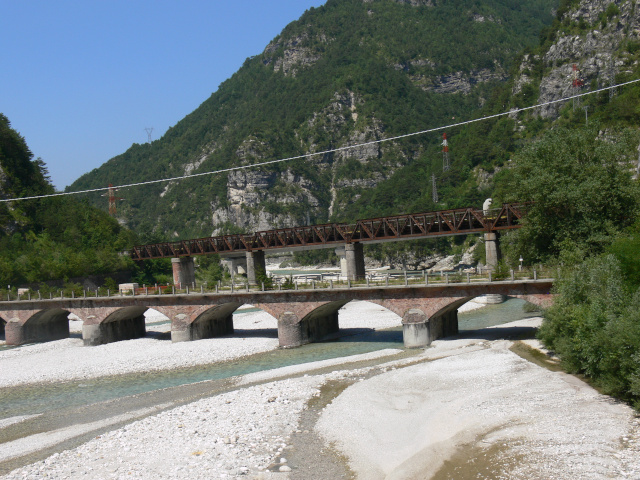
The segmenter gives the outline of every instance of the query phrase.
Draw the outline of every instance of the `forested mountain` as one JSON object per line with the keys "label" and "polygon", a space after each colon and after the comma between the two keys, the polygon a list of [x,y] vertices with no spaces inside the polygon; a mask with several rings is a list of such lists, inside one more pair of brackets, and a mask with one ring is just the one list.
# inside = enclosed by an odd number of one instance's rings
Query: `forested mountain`
{"label": "forested mountain", "polygon": [[[0,203],[0,289],[11,285],[68,279],[72,277],[94,274],[105,274],[132,267],[132,261],[120,254],[137,240],[136,236],[102,211],[83,202],[78,202],[69,198],[56,197],[44,199]],[[44,162],[40,159],[34,159],[24,139],[11,126],[7,117],[0,113],[0,200],[54,193]]]}
{"label": "forested mountain", "polygon": [[[136,145],[78,180],[68,188],[72,190],[135,182],[209,171],[326,150],[427,129],[479,115],[479,111],[493,96],[497,85],[505,83],[521,49],[536,46],[541,28],[552,24],[556,0],[487,0],[480,2],[472,0],[329,0],[324,6],[310,10],[283,30],[260,54],[251,58],[195,111],[177,123],[162,138],[149,144]],[[459,131],[450,132],[452,169],[442,174],[441,132],[257,168],[126,190],[127,201],[119,209],[119,219],[143,236],[144,240],[185,238],[232,231],[251,231],[301,223],[351,219],[356,217],[480,204],[492,187],[482,180],[494,163],[464,147],[471,139],[456,136]],[[432,201],[431,175],[435,173],[440,194],[438,204]],[[95,196],[89,201],[105,206],[104,200]]]}

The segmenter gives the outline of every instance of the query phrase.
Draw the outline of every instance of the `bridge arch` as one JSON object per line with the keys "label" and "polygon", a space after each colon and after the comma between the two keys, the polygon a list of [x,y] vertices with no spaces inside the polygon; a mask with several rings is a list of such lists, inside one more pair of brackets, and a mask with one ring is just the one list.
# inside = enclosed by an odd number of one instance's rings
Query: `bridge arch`
{"label": "bridge arch", "polygon": [[147,306],[128,306],[124,307],[111,309],[106,314],[102,320],[92,315],[88,316],[77,315],[85,319],[83,326],[83,338],[84,344],[94,346],[118,341],[127,340],[144,337],[146,335],[145,320],[144,314],[147,309]]}
{"label": "bridge arch", "polygon": [[[67,338],[69,337],[69,323],[68,318],[70,311],[62,308],[54,308],[41,310],[19,312],[21,313],[16,319],[10,319],[7,323],[13,331],[14,335],[19,337],[19,344],[52,341]],[[6,325],[4,329],[7,335],[7,328]]]}
{"label": "bridge arch", "polygon": [[190,308],[158,307],[157,310],[166,315],[172,320],[171,333],[172,342],[190,341],[195,340],[218,337],[234,333],[233,318],[233,313],[244,303],[236,302],[226,302],[215,305],[204,305]]}
{"label": "bridge arch", "polygon": [[281,347],[293,347],[329,339],[335,337],[339,331],[338,316],[338,310],[352,299],[348,298],[333,301],[300,303],[296,302],[285,304],[261,304],[260,308],[270,313],[278,319],[278,339]]}

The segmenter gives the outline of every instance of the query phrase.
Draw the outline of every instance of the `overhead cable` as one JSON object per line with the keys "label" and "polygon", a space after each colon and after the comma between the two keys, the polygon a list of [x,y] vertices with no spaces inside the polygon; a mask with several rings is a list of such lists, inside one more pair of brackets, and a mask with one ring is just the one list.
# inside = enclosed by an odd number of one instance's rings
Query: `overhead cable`
{"label": "overhead cable", "polygon": [[[310,158],[323,155],[401,139],[430,133],[510,115],[563,102],[585,96],[640,82],[640,78],[630,81],[567,97],[542,103],[527,107],[516,108],[500,113],[419,131],[387,138],[310,153],[280,159],[265,161],[247,165],[231,167],[217,170],[134,183],[119,185],[110,188],[120,189],[169,182],[174,182],[186,179],[253,168],[296,160]],[[0,203],[2,203],[45,198],[108,191],[110,187],[97,188],[68,192],[59,192],[48,194],[6,199],[0,199]]]}

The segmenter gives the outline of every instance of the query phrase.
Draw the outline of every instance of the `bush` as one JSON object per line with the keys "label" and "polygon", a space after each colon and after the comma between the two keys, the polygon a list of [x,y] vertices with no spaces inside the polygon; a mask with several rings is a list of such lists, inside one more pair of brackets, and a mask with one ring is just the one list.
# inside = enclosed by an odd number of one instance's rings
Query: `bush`
{"label": "bush", "polygon": [[295,287],[295,285],[292,276],[290,276],[286,278],[282,285],[282,289],[294,289]]}
{"label": "bush", "polygon": [[557,281],[554,290],[557,295],[553,305],[545,313],[545,318],[539,332],[539,337],[547,347],[555,351],[560,357],[564,366],[569,372],[586,374],[606,393],[628,401],[640,409],[640,328],[640,288],[629,296],[629,288],[625,285],[620,262],[612,255],[602,255],[590,259],[573,268],[565,270]]}

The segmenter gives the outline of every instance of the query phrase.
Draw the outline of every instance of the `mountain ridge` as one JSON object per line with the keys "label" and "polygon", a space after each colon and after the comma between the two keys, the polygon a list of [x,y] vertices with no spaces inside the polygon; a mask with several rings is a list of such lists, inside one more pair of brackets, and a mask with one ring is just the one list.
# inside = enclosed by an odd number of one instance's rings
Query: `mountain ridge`
{"label": "mountain ridge", "polygon": [[[286,27],[260,54],[251,58],[206,101],[153,144],[137,145],[76,181],[68,189],[73,190],[214,170],[361,143],[444,124],[451,117],[469,116],[484,103],[494,84],[503,80],[510,66],[508,60],[528,42],[534,44],[543,21],[532,22],[530,13],[546,11],[550,23],[553,1],[534,1],[509,9],[506,2],[494,0],[480,5],[464,0],[452,2],[413,2],[333,0],[321,7],[312,9]],[[276,165],[253,172],[244,171],[146,188],[143,195],[128,189],[128,202],[122,206],[120,220],[151,240],[180,238],[348,218],[362,213],[350,207],[365,191],[377,188],[409,163],[424,162],[426,174],[437,168],[440,137],[436,135],[427,140],[393,142],[332,154],[293,165]],[[520,19],[518,24],[505,27],[510,16]],[[424,202],[423,211],[438,206]],[[452,45],[441,45],[443,35]],[[458,45],[465,38],[469,47]],[[528,30],[527,36],[515,30]]]}

